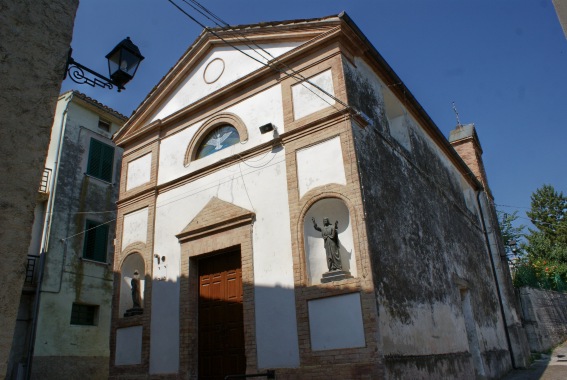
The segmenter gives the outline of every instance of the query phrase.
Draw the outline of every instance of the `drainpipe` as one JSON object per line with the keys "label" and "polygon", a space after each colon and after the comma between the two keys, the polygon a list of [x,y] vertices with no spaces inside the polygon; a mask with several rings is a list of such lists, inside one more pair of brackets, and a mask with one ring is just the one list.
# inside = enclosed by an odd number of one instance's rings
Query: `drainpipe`
{"label": "drainpipe", "polygon": [[32,360],[34,351],[35,343],[35,334],[37,327],[37,316],[38,314],[42,280],[44,271],[43,270],[45,262],[45,257],[46,253],[44,249],[40,255],[40,259],[38,282],[36,288],[33,310],[32,324],[31,327],[30,339],[28,345],[26,364],[25,375],[25,379],[28,380],[31,378],[31,374]]}
{"label": "drainpipe", "polygon": [[479,209],[481,220],[483,233],[488,251],[490,259],[491,267],[494,280],[496,287],[500,310],[503,322],[506,339],[511,360],[512,366],[514,369],[518,368],[515,362],[510,338],[508,329],[506,316],[504,311],[504,307],[501,294],[501,290],[497,275],[496,266],[494,262],[494,257],[489,238],[484,217],[483,209],[482,204],[480,197],[483,192],[478,190],[477,195],[477,202]]}

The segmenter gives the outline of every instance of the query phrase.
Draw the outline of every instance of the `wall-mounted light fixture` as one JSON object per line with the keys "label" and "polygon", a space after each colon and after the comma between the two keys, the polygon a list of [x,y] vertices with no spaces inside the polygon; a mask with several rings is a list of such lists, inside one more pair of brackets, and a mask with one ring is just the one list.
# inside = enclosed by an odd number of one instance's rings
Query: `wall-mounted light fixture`
{"label": "wall-mounted light fixture", "polygon": [[267,123],[267,124],[260,126],[259,129],[262,135],[263,134],[264,134],[274,130],[275,128],[275,126],[271,123]]}
{"label": "wall-mounted light fixture", "polygon": [[[70,48],[65,73],[65,78],[69,73],[69,77],[75,82],[81,84],[87,84],[93,87],[98,86],[105,88],[112,89],[116,85],[118,92],[126,88],[123,86],[130,81],[134,76],[140,63],[144,58],[141,54],[139,49],[128,37],[117,45],[111,52],[106,55],[108,61],[109,73],[110,79],[96,72],[77,62],[71,57],[72,51]],[[96,77],[94,78],[89,78],[85,76],[85,71]]]}

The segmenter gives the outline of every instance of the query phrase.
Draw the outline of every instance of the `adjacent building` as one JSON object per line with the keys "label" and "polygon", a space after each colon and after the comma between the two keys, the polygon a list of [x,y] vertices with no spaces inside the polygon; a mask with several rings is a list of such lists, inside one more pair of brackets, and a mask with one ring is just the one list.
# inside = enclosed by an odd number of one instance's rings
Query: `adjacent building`
{"label": "adjacent building", "polygon": [[509,277],[491,197],[482,165],[480,144],[473,125],[458,126],[448,142],[405,85],[345,13],[337,16],[239,26],[203,32],[115,136],[115,143],[124,149],[117,220],[110,364],[110,378],[221,379],[228,374],[254,374],[274,370],[278,379],[317,378],[497,378],[514,366],[526,366],[529,354]]}
{"label": "adjacent building", "polygon": [[79,378],[106,379],[108,374],[110,318],[112,305],[114,240],[116,220],[116,204],[122,152],[110,139],[126,121],[126,117],[77,91],[70,91],[61,95],[58,100],[42,182],[39,191],[31,242],[29,250],[25,286],[22,294],[8,378],[17,378],[31,368],[32,378],[43,379]]}

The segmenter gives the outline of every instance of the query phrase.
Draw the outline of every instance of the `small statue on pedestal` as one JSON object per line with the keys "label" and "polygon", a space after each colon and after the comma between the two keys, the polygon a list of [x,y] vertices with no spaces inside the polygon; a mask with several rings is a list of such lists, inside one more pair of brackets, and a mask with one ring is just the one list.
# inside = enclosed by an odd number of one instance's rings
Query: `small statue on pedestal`
{"label": "small statue on pedestal", "polygon": [[338,237],[338,220],[332,226],[329,220],[326,216],[323,220],[323,227],[319,227],[315,221],[315,218],[312,219],[315,230],[320,231],[324,240],[324,244],[327,262],[328,272],[322,274],[321,283],[327,283],[352,278],[351,273],[347,270],[343,270],[340,252],[340,245]]}
{"label": "small statue on pedestal", "polygon": [[134,309],[139,308],[141,308],[141,304],[140,285],[139,275],[138,271],[134,271],[134,276],[131,280],[131,291],[132,295],[133,307]]}
{"label": "small statue on pedestal", "polygon": [[132,278],[130,282],[131,286],[131,291],[133,306],[132,308],[127,310],[124,314],[124,317],[128,317],[130,316],[143,314],[143,309],[141,306],[141,297],[140,286],[139,273],[136,269]]}

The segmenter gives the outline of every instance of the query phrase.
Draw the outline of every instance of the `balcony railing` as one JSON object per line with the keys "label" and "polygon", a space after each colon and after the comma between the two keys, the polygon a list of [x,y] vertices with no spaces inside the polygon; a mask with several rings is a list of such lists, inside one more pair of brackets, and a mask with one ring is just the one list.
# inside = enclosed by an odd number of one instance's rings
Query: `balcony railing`
{"label": "balcony railing", "polygon": [[39,192],[42,193],[47,194],[49,191],[49,182],[51,175],[52,171],[53,170],[49,168],[45,168],[43,172],[39,188]]}

